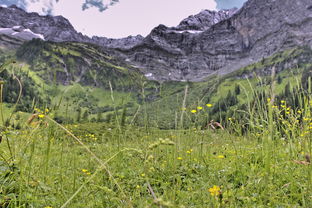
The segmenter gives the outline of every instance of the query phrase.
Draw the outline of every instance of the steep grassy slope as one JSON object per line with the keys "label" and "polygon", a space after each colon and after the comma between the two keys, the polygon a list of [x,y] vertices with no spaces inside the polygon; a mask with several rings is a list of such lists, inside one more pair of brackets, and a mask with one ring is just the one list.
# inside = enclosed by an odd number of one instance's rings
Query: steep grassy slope
{"label": "steep grassy slope", "polygon": [[[62,115],[59,120],[64,120],[72,121],[85,112],[84,120],[88,120],[98,114],[103,113],[117,111],[125,107],[133,106],[137,99],[137,93],[142,83],[146,80],[139,70],[123,63],[122,61],[115,59],[107,54],[104,50],[96,46],[79,43],[59,43],[45,42],[37,39],[22,44],[17,50],[12,50],[8,51],[8,48],[4,48],[0,55],[0,60],[3,64],[6,60],[12,59],[17,61],[4,67],[1,76],[6,82],[4,86],[4,101],[12,105],[17,101],[20,88],[19,81],[22,86],[22,96],[17,109],[26,112],[31,112],[35,107],[44,108],[48,108],[56,110],[58,115]],[[112,103],[111,92],[111,87],[113,89],[115,102],[114,104]]]}
{"label": "steep grassy slope", "polygon": [[[224,121],[226,117],[231,117],[255,100],[255,97],[270,97],[262,93],[272,87],[272,80],[271,76],[273,67],[276,74],[275,78],[274,93],[282,98],[286,87],[288,91],[293,90],[291,85],[295,85],[302,82],[302,72],[305,78],[309,76],[308,68],[311,64],[312,56],[311,49],[303,47],[291,49],[280,53],[227,75],[210,77],[207,81],[194,83],[188,82],[163,82],[149,81],[141,74],[139,70],[122,62],[110,56],[109,52],[95,46],[81,43],[54,43],[37,40],[27,42],[17,49],[15,54],[11,52],[1,53],[0,62],[11,57],[17,59],[17,63],[11,65],[0,75],[9,82],[4,86],[5,102],[14,103],[18,97],[19,86],[16,77],[21,81],[23,88],[22,98],[17,110],[31,112],[36,107],[53,109],[58,122],[109,121],[117,118],[141,125],[150,125],[162,128],[175,128],[182,125],[189,126],[196,120],[204,126],[211,120]],[[182,105],[185,97],[185,106]],[[113,90],[111,91],[109,82]]]}
{"label": "steep grassy slope", "polygon": [[16,54],[18,60],[23,61],[30,65],[32,70],[34,71],[48,83],[68,85],[72,83],[78,83],[85,85],[107,88],[109,88],[108,82],[110,81],[112,85],[120,90],[130,90],[136,87],[134,84],[140,76],[140,72],[136,69],[117,60],[107,54],[108,53],[96,46],[79,43],[59,43],[45,42],[39,39],[35,39],[22,45],[17,51]]}
{"label": "steep grassy slope", "polygon": [[[272,69],[274,72],[274,93],[277,100],[286,99],[291,103],[291,98],[284,94],[291,90],[292,94],[296,86],[301,85],[301,82],[305,82],[312,75],[308,72],[312,62],[312,52],[310,48],[303,47],[288,50],[274,55],[257,63],[253,64],[225,76],[216,76],[210,77],[206,82],[177,84],[173,82],[163,83],[161,88],[165,91],[168,89],[176,89],[171,93],[164,94],[159,93],[160,98],[152,103],[148,103],[145,110],[149,114],[145,116],[145,120],[149,120],[150,124],[163,128],[173,128],[180,124],[181,114],[185,114],[186,122],[184,119],[184,125],[190,125],[195,120],[199,120],[204,127],[209,120],[225,121],[225,118],[231,117],[236,114],[241,110],[246,110],[248,104],[255,102],[255,99],[266,99],[272,96],[264,93],[272,87]],[[185,95],[185,85],[188,85],[188,92],[186,98],[186,106],[182,106]],[[190,112],[196,110],[196,114]],[[137,123],[145,123],[142,120]]]}

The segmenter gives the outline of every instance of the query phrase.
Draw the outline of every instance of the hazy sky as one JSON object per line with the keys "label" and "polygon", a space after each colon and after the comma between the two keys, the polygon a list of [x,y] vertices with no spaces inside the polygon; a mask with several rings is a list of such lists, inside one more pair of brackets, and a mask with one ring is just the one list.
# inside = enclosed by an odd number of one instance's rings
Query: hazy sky
{"label": "hazy sky", "polygon": [[217,8],[220,9],[227,9],[235,7],[240,8],[243,4],[243,3],[247,1],[248,0],[216,0],[217,4]]}
{"label": "hazy sky", "polygon": [[178,25],[180,21],[190,15],[199,13],[203,9],[213,10],[231,8],[235,6],[240,7],[245,0],[105,0],[19,0],[0,0],[0,4],[6,5],[15,4],[29,11],[45,14],[61,15],[69,19],[77,31],[90,36],[94,35],[115,38],[125,37],[129,35],[135,35],[140,34],[144,36],[148,34],[156,25],[163,24],[169,26],[173,26]]}

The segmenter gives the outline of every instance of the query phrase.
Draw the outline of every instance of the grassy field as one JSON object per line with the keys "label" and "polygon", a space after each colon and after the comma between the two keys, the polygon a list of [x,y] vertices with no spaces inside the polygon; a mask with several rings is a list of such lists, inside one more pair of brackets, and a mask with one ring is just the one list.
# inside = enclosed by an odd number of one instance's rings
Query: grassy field
{"label": "grassy field", "polygon": [[[312,207],[312,112],[311,82],[308,78],[310,64],[306,63],[280,71],[275,77],[270,67],[289,63],[285,60],[299,57],[303,50],[290,50],[263,60],[224,77],[211,77],[206,81],[197,83],[185,82],[166,82],[162,83],[136,79],[135,88],[128,89],[134,76],[125,74],[123,66],[104,54],[95,53],[95,48],[82,45],[70,44],[66,47],[60,46],[49,48],[48,54],[55,52],[80,59],[81,53],[86,50],[99,56],[105,63],[105,71],[98,68],[104,78],[114,65],[116,82],[107,82],[111,77],[103,79],[102,88],[90,84],[97,78],[91,69],[85,82],[72,82],[66,86],[59,83],[46,83],[39,73],[31,70],[31,65],[24,64],[9,68],[3,74],[5,92],[2,98],[10,97],[9,102],[1,104],[0,110],[0,208],[17,208],[40,207],[44,208],[69,207],[77,208],[94,207],[175,207],[179,208],[200,207],[274,207],[279,208]],[[15,74],[19,75],[23,88],[22,98],[15,109],[14,102],[18,101],[19,86]],[[118,79],[124,73],[124,83]],[[305,61],[310,56],[303,54]],[[73,61],[67,60],[69,65]]]}
{"label": "grassy field", "polygon": [[[234,118],[230,118],[225,130],[198,129],[194,127],[187,130],[160,130],[152,128],[142,128],[131,126],[121,126],[117,123],[94,123],[76,124],[61,126],[48,117],[48,112],[42,112],[22,130],[3,129],[0,150],[1,161],[0,172],[0,207],[57,207],[312,207],[312,167],[310,163],[312,118],[310,112],[312,104],[308,104],[300,111],[290,109],[283,101],[277,108],[269,102],[268,121],[263,116],[263,123],[257,123],[255,128],[250,128],[247,133],[241,135],[242,126]],[[285,108],[288,113],[281,121],[286,127],[284,132],[275,124],[274,115],[281,115]],[[303,122],[291,122],[302,117]]]}

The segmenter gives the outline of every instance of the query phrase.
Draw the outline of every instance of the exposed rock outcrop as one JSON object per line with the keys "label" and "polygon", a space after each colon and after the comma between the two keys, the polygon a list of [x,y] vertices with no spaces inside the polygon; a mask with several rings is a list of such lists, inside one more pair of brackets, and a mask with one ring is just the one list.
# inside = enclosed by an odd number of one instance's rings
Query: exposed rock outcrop
{"label": "exposed rock outcrop", "polygon": [[[30,40],[34,38],[38,38],[50,41],[59,42],[67,41],[80,42],[90,43],[110,48],[129,48],[134,46],[139,42],[143,40],[143,36],[130,36],[126,38],[118,39],[111,39],[103,37],[97,37],[89,38],[89,37],[77,32],[71,24],[67,19],[61,16],[42,16],[37,13],[28,13],[14,5],[9,7],[0,7],[0,34],[3,34],[24,40]],[[21,28],[24,30],[18,31],[18,35],[14,29]]]}
{"label": "exposed rock outcrop", "polygon": [[212,74],[225,74],[269,56],[279,51],[296,46],[308,45],[312,47],[312,11],[310,8],[312,4],[311,0],[300,0],[296,1],[288,0],[249,0],[243,7],[232,16],[217,23],[202,32],[194,33],[178,33],[162,25],[157,27],[144,39],[142,43],[130,49],[122,51],[118,54],[146,71],[153,78],[159,80],[185,80],[198,81],[203,79]]}
{"label": "exposed rock outcrop", "polygon": [[217,11],[204,10],[202,11],[198,14],[189,16],[189,17],[181,21],[181,23],[176,27],[173,29],[177,30],[188,31],[186,30],[193,31],[203,31],[208,29],[215,24],[216,24],[223,20],[227,19],[233,15],[238,9],[236,8],[232,8],[234,9]]}
{"label": "exposed rock outcrop", "polygon": [[0,28],[12,28],[18,26],[22,26],[23,28],[31,30],[33,33],[40,34],[47,40],[58,42],[63,41],[82,41],[80,42],[88,41],[88,37],[84,36],[80,33],[78,33],[67,19],[61,16],[56,16],[54,17],[49,15],[45,16],[41,16],[36,13],[28,13],[21,9],[13,5],[7,8],[0,7]]}

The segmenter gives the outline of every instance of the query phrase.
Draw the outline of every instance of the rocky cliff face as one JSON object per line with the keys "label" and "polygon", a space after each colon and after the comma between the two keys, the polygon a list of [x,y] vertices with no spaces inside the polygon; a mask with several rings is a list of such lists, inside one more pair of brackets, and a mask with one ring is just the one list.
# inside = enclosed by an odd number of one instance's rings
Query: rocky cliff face
{"label": "rocky cliff face", "polygon": [[76,31],[68,20],[61,16],[55,16],[57,17],[49,16],[41,16],[36,13],[28,13],[21,9],[15,6],[11,6],[7,8],[0,7],[0,28],[12,28],[18,26],[22,27],[29,30],[34,33],[39,34],[43,36],[45,40],[56,41],[54,42],[67,41],[87,41],[88,37],[84,36]]}
{"label": "rocky cliff face", "polygon": [[219,23],[219,22],[228,18],[232,16],[238,9],[234,8],[229,10],[214,11],[204,10],[202,11],[198,14],[189,16],[189,17],[181,21],[181,23],[176,27],[172,29],[183,31],[203,31],[208,29],[215,24]]}
{"label": "rocky cliff face", "polygon": [[136,35],[138,36],[129,36],[125,38],[117,39],[112,39],[110,38],[93,36],[91,42],[92,42],[98,45],[107,47],[108,48],[120,48],[129,49],[135,46],[143,41],[144,37],[140,35]]}
{"label": "rocky cliff face", "polygon": [[78,33],[67,19],[61,16],[42,16],[36,13],[28,13],[14,5],[7,8],[0,7],[0,35],[4,35],[23,40],[30,40],[34,38],[38,38],[51,41],[58,42],[69,41],[90,43],[102,46],[109,48],[128,48],[132,47],[144,39],[142,36],[130,36],[126,38],[118,39],[111,39],[103,37],[96,37],[90,38],[79,33]]}
{"label": "rocky cliff face", "polygon": [[307,45],[312,46],[312,2],[309,0],[300,0],[296,1],[288,0],[249,0],[243,7],[232,16],[217,23],[211,26],[207,26],[203,32],[178,32],[175,30],[161,25],[154,29],[141,43],[130,49],[120,51],[119,55],[139,67],[144,69],[149,78],[160,80],[185,80],[198,81],[203,79],[212,74],[225,74],[257,61],[274,53],[282,50],[296,46]]}

